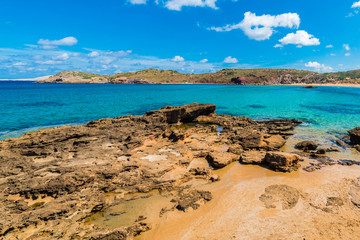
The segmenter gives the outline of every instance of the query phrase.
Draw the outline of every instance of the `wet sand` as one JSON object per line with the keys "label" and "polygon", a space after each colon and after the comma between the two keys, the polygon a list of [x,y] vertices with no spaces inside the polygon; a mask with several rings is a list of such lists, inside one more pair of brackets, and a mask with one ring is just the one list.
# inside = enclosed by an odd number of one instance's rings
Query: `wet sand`
{"label": "wet sand", "polygon": [[[186,212],[171,212],[158,219],[153,225],[153,229],[142,234],[138,239],[278,239],[360,239],[360,228],[356,227],[360,224],[359,214],[360,210],[349,201],[347,193],[349,183],[353,182],[346,179],[353,179],[359,176],[360,166],[347,167],[339,166],[333,166],[311,173],[302,170],[291,173],[277,173],[259,166],[249,166],[235,163],[218,172],[222,180],[212,185],[205,185],[201,187],[212,191],[214,199],[196,211]],[[296,206],[292,209],[284,210],[279,205],[274,209],[267,209],[259,199],[260,195],[264,193],[265,187],[275,184],[284,184],[298,189],[301,196]],[[326,207],[328,197],[338,197],[344,200],[344,205],[340,207],[336,206]],[[308,163],[304,161],[303,166]]]}

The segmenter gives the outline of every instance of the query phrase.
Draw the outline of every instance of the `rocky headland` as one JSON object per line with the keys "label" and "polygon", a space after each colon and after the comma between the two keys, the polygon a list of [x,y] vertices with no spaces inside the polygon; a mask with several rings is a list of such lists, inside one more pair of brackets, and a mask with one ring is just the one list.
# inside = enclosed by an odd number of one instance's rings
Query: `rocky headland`
{"label": "rocky headland", "polygon": [[[292,135],[295,127],[302,123],[297,120],[282,119],[263,121],[255,121],[249,118],[215,114],[216,105],[196,103],[182,106],[168,107],[148,112],[143,116],[126,116],[92,121],[83,126],[65,126],[28,133],[19,138],[0,141],[0,239],[130,239],[137,236],[141,239],[179,239],[185,236],[189,239],[346,239],[350,236],[356,238],[360,237],[359,225],[360,197],[359,162],[330,159],[328,155],[339,148],[321,148],[315,143],[310,141],[297,143],[295,151],[285,151],[287,141]],[[344,139],[346,146],[355,149],[360,145],[360,128],[349,131],[348,140]]]}
{"label": "rocky headland", "polygon": [[348,71],[349,72],[326,73],[323,74],[304,70],[284,69],[223,69],[215,73],[193,74],[180,73],[175,71],[169,70],[146,69],[141,71],[124,73],[119,73],[112,75],[102,75],[73,71],[64,71],[43,80],[37,81],[39,83],[99,83],[122,84],[177,84],[181,83],[210,84],[252,85],[285,85],[296,84],[300,85],[323,84],[349,84],[351,85],[360,84],[360,70]]}

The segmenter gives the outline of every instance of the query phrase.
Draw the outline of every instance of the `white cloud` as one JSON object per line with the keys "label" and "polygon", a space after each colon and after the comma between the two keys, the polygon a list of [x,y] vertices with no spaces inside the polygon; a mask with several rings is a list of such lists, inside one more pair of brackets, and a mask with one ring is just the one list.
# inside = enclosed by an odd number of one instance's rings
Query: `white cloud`
{"label": "white cloud", "polygon": [[146,4],[147,2],[147,0],[127,0],[132,4]]}
{"label": "white cloud", "polygon": [[200,60],[200,63],[207,63],[208,61],[208,59],[204,59]]}
{"label": "white cloud", "polygon": [[27,65],[27,63],[21,62],[17,62],[12,65],[14,66],[23,66]]}
{"label": "white cloud", "polygon": [[352,54],[350,53],[346,53],[345,56],[350,56]]}
{"label": "white cloud", "polygon": [[171,61],[176,62],[183,62],[184,60],[184,58],[180,56],[175,56],[175,57],[171,59]]}
{"label": "white cloud", "polygon": [[78,42],[78,40],[76,38],[72,37],[68,37],[58,40],[54,40],[40,39],[38,42],[39,45],[42,45],[50,47],[59,46],[73,46],[77,44]]}
{"label": "white cloud", "polygon": [[95,57],[99,56],[99,52],[97,51],[93,51],[89,53],[88,56],[91,57]]}
{"label": "white cloud", "polygon": [[165,3],[165,7],[169,9],[170,10],[174,10],[179,11],[183,8],[181,7],[209,7],[214,9],[218,9],[216,5],[217,0],[169,0]]}
{"label": "white cloud", "polygon": [[52,58],[55,60],[68,60],[69,58],[69,54],[68,53],[64,53],[55,57]]}
{"label": "white cloud", "polygon": [[[69,70],[86,72],[110,75],[119,72],[126,72],[137,71],[149,68],[162,69],[169,69],[188,73],[192,72],[197,73],[214,72],[224,68],[228,64],[221,61],[216,63],[184,60],[180,62],[172,61],[173,60],[180,60],[184,58],[180,56],[172,58],[161,58],[153,56],[147,56],[136,54],[132,54],[132,50],[116,51],[111,51],[96,49],[84,49],[80,52],[70,51],[65,51],[58,48],[51,50],[47,50],[37,47],[30,47],[26,46],[23,48],[16,49],[12,48],[0,48],[0,75],[4,78],[25,78],[48,75],[52,75],[61,71]],[[258,65],[240,64],[236,64],[236,67],[243,68],[258,68]],[[62,55],[66,52],[70,58],[65,61],[54,59]],[[99,52],[99,56],[90,58],[88,54],[94,51]],[[20,66],[19,62],[27,63],[23,66]]]}
{"label": "white cloud", "polygon": [[320,43],[319,39],[314,37],[313,35],[309,34],[305,31],[301,30],[299,30],[295,33],[290,33],[288,34],[283,38],[278,41],[283,45],[294,44],[298,46],[298,47],[307,46],[311,46],[320,45]]}
{"label": "white cloud", "polygon": [[333,71],[333,68],[329,66],[323,65],[325,64],[321,64],[318,62],[313,62],[309,61],[308,63],[305,63],[305,66],[309,68],[313,68],[315,71],[322,72],[329,72]]}
{"label": "white cloud", "polygon": [[36,61],[37,64],[51,65],[60,64],[62,63],[62,61],[58,61],[49,60],[45,61]]}
{"label": "white cloud", "polygon": [[330,56],[336,56],[336,54],[332,53],[331,52]]}
{"label": "white cloud", "polygon": [[230,56],[229,56],[225,58],[223,62],[226,63],[238,63],[238,60],[237,59]]}
{"label": "white cloud", "polygon": [[327,45],[326,48],[333,48],[333,45],[329,44],[331,45]]}
{"label": "white cloud", "polygon": [[360,8],[360,1],[356,2],[354,2],[352,6],[352,8]]}
{"label": "white cloud", "polygon": [[213,30],[219,32],[224,32],[231,31],[236,29],[240,29],[244,31],[244,32],[250,39],[254,39],[260,41],[269,39],[275,31],[274,28],[280,27],[293,28],[298,28],[300,24],[300,16],[296,13],[288,13],[277,15],[262,15],[257,17],[255,13],[247,12],[244,14],[244,18],[239,24],[230,24],[223,27],[211,27],[207,30]]}
{"label": "white cloud", "polygon": [[343,48],[347,51],[351,50],[350,49],[350,48],[349,44],[343,44]]}

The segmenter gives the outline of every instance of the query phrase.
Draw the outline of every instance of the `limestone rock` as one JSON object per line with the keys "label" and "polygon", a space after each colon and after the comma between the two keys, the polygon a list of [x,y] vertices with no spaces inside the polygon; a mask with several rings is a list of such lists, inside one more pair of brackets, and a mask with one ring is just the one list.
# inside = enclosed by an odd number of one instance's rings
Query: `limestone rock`
{"label": "limestone rock", "polygon": [[265,159],[266,152],[262,151],[252,150],[251,151],[247,151],[243,153],[242,152],[241,158],[241,162],[244,164],[262,164],[264,161],[264,157]]}
{"label": "limestone rock", "polygon": [[265,142],[267,143],[267,147],[269,150],[273,150],[278,149],[285,145],[286,141],[281,135],[274,135],[268,138],[264,139],[264,143]]}
{"label": "limestone rock", "polygon": [[265,188],[265,193],[260,196],[259,198],[264,204],[266,208],[277,208],[278,205],[282,205],[281,206],[283,210],[290,209],[296,206],[300,197],[300,195],[299,191],[295,188],[290,186],[284,185],[272,185]]}
{"label": "limestone rock", "polygon": [[206,104],[192,103],[194,104],[190,104],[181,106],[168,106],[164,107],[159,110],[151,111],[146,113],[145,116],[149,116],[156,115],[163,116],[166,122],[169,123],[186,122],[190,122],[194,120],[198,117],[202,115],[207,115],[211,114],[215,112],[216,106],[212,104]]}
{"label": "limestone rock", "polygon": [[357,127],[349,131],[348,132],[350,136],[350,141],[352,145],[360,144],[360,127]]}
{"label": "limestone rock", "polygon": [[298,143],[297,142],[296,148],[301,150],[306,151],[316,150],[318,146],[319,145],[312,141],[303,141]]}
{"label": "limestone rock", "polygon": [[222,168],[226,166],[235,161],[239,160],[239,156],[235,154],[228,152],[210,152],[207,157],[206,159],[209,161],[210,165],[214,167],[215,168]]}
{"label": "limestone rock", "polygon": [[179,210],[186,212],[190,208],[191,208],[195,210],[201,206],[203,204],[204,204],[212,199],[212,195],[211,192],[207,191],[201,191],[193,189],[182,189],[179,193],[177,198],[171,200],[172,202],[176,202],[176,208]]}
{"label": "limestone rock", "polygon": [[237,142],[245,149],[250,149],[257,148],[257,149],[266,147],[267,144],[264,142],[264,138],[263,134],[259,131],[245,128],[246,129],[243,129],[235,131],[235,136],[233,137],[233,141]]}
{"label": "limestone rock", "polygon": [[265,157],[264,161],[268,164],[271,169],[278,171],[287,172],[296,171],[299,167],[299,162],[301,159],[298,155],[289,153],[281,152],[268,152]]}

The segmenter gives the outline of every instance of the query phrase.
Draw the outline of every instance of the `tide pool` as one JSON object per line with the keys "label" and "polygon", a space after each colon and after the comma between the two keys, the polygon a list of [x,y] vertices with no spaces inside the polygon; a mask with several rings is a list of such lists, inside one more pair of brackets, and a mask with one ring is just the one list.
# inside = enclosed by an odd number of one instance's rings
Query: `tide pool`
{"label": "tide pool", "polygon": [[302,129],[319,134],[344,134],[347,130],[360,125],[360,88],[340,87],[321,87],[314,89],[304,89],[298,86],[242,86],[220,85],[123,85],[101,84],[38,84],[31,82],[0,82],[0,139],[19,136],[26,132],[45,127],[67,124],[82,124],[94,119],[113,117],[124,115],[142,115],[147,111],[156,109],[168,105],[180,105],[195,102],[217,104],[217,114],[229,114],[237,116],[247,116],[258,120],[278,118],[294,118],[304,121]]}

